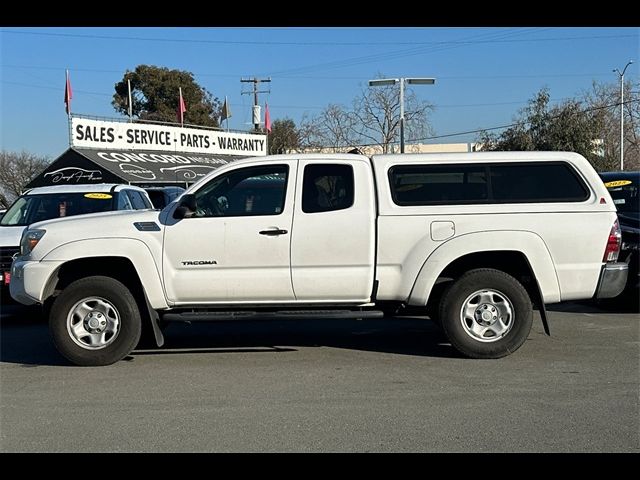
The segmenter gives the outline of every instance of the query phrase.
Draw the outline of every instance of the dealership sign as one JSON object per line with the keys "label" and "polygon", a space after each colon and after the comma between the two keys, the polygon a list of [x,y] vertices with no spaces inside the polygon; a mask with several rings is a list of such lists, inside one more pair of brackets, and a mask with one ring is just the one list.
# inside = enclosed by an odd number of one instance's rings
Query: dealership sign
{"label": "dealership sign", "polygon": [[136,150],[174,152],[180,152],[221,155],[262,156],[266,155],[266,135],[229,132],[138,123],[126,123],[95,120],[73,117],[71,123],[71,146],[104,150]]}

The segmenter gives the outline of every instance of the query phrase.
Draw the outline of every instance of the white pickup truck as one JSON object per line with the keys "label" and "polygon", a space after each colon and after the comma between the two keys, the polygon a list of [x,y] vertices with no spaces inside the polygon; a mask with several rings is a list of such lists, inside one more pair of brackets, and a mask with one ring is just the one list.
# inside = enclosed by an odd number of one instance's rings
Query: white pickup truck
{"label": "white pickup truck", "polygon": [[494,153],[385,155],[369,157],[352,154],[283,155],[237,161],[210,173],[162,211],[112,212],[81,218],[56,219],[31,225],[21,238],[21,255],[12,263],[11,295],[21,303],[50,305],[50,327],[56,348],[71,362],[81,365],[107,365],[122,359],[135,348],[145,327],[161,347],[164,341],[161,328],[166,322],[272,318],[367,318],[421,311],[436,319],[455,349],[472,358],[498,358],[516,351],[528,337],[532,323],[532,304],[538,305],[548,334],[544,305],[567,300],[613,297],[624,288],[628,265],[617,262],[621,236],[614,203],[592,166],[579,154],[558,152],[498,152]]}

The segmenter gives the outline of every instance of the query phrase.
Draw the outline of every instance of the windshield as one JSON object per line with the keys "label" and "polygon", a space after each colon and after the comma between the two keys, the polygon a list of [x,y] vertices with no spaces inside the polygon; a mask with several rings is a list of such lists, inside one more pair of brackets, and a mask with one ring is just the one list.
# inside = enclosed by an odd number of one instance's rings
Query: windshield
{"label": "windshield", "polygon": [[637,184],[629,183],[630,184],[611,187],[607,188],[619,212],[638,212],[639,208],[638,188]]}
{"label": "windshield", "polygon": [[33,195],[26,195],[18,198],[5,214],[0,221],[0,225],[7,226],[26,226],[37,222],[61,217],[109,211],[113,209],[113,196],[109,194],[87,193],[68,193]]}

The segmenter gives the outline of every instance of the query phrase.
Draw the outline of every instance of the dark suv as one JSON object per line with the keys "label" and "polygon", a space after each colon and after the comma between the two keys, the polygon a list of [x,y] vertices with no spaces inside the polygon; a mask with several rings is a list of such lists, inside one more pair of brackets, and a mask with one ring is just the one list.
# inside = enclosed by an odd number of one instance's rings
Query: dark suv
{"label": "dark suv", "polygon": [[183,193],[185,190],[184,188],[176,186],[167,186],[163,187],[153,187],[145,188],[149,196],[154,207],[155,208],[160,210],[170,203]]}
{"label": "dark suv", "polygon": [[622,233],[622,242],[619,260],[629,263],[629,271],[626,290],[620,295],[637,300],[640,289],[640,275],[639,271],[640,259],[639,255],[640,233],[640,200],[639,195],[640,171],[623,171],[619,172],[609,172],[599,173],[613,199],[618,211],[618,217]]}

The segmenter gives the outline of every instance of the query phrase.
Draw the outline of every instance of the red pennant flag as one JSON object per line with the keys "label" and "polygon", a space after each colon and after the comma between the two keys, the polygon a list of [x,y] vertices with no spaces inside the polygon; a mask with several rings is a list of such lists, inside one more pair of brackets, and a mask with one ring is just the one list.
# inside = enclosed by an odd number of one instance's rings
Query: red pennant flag
{"label": "red pennant flag", "polygon": [[69,74],[68,69],[66,72],[66,83],[65,88],[64,101],[66,105],[65,109],[67,114],[71,114],[71,106],[72,92]]}
{"label": "red pennant flag", "polygon": [[182,96],[182,92],[180,87],[179,92],[179,104],[178,108],[177,115],[178,120],[181,125],[184,123],[184,114],[186,111],[186,106]]}
{"label": "red pennant flag", "polygon": [[265,130],[270,133],[271,133],[271,122],[270,115],[267,102],[266,104],[265,102]]}

